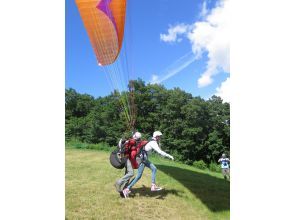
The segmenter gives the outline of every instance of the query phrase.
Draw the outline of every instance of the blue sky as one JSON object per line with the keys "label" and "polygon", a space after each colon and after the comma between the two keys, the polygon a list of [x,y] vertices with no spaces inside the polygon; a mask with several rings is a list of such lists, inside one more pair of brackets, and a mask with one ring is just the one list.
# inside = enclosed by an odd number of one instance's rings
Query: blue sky
{"label": "blue sky", "polygon": [[[160,83],[169,89],[178,87],[196,96],[207,98],[217,93],[225,98],[228,94],[225,83],[229,78],[229,51],[227,32],[227,23],[223,21],[226,16],[225,5],[218,1],[190,0],[128,0],[125,35],[124,42],[127,46],[122,49],[119,60],[127,59],[134,71],[134,77],[143,79],[145,82]],[[97,61],[74,0],[66,0],[66,88],[73,88],[82,93],[88,93],[95,97],[108,95],[112,90],[105,72],[102,67],[97,65]],[[122,74],[127,74],[128,68],[123,68]]]}

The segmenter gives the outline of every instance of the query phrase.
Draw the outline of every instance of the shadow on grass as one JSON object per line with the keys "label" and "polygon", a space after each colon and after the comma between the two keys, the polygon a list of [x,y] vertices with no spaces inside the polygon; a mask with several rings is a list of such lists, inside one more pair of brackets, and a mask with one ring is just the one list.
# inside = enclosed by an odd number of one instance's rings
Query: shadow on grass
{"label": "shadow on grass", "polygon": [[155,197],[155,199],[165,199],[165,198],[168,194],[172,194],[177,196],[182,197],[181,193],[183,193],[183,191],[175,190],[169,190],[163,189],[159,191],[153,191],[153,193],[150,189],[150,187],[146,187],[144,184],[143,187],[139,188],[132,188],[132,194],[131,192],[130,197],[134,197],[138,195],[140,196],[149,197]]}
{"label": "shadow on grass", "polygon": [[230,183],[226,180],[214,177],[207,174],[176,167],[163,165],[156,165],[157,168],[165,173],[171,177],[175,179],[188,189],[199,199],[213,212],[224,211],[229,210],[230,206]]}

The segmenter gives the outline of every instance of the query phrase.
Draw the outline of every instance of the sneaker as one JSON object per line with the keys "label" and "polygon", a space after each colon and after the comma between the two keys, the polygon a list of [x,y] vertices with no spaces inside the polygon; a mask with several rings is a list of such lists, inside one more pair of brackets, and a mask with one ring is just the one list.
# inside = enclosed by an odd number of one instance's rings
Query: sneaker
{"label": "sneaker", "polygon": [[151,189],[151,191],[158,191],[162,190],[162,188],[157,186],[154,184],[152,184]]}
{"label": "sneaker", "polygon": [[128,198],[128,196],[131,191],[127,188],[126,188],[122,191],[125,198]]}

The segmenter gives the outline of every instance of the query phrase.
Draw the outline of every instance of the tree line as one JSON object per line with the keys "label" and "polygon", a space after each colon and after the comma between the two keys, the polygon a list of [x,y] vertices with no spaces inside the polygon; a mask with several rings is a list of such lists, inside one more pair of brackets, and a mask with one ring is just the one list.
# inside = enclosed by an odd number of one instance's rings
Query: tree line
{"label": "tree line", "polygon": [[[163,150],[170,153],[178,160],[190,164],[196,161],[202,160],[208,164],[217,162],[222,153],[229,155],[230,147],[230,107],[229,103],[224,103],[220,97],[212,96],[208,101],[200,97],[195,97],[179,88],[167,89],[162,85],[154,84],[147,84],[139,78],[133,82],[135,88],[134,93],[137,113],[136,124],[136,129],[142,133],[144,138],[150,137],[155,130],[160,130],[164,135],[161,141],[161,146]],[[65,135],[67,141],[73,139],[83,142],[90,143],[99,143],[104,142],[109,144],[110,146],[117,145],[118,140],[124,135],[130,135],[130,131],[127,130],[126,121],[119,100],[122,95],[129,96],[127,91],[120,95],[116,90],[107,96],[95,98],[91,95],[78,93],[74,89],[70,88],[65,90]]]}

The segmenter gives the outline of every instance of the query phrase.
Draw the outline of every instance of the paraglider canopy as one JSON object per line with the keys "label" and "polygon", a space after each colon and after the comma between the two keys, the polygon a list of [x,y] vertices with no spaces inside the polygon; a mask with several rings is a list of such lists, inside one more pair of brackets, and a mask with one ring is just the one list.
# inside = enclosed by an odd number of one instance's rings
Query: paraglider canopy
{"label": "paraglider canopy", "polygon": [[[126,29],[130,28],[130,21],[128,25],[125,21],[126,19],[126,0],[75,0],[83,22],[90,40],[91,44],[96,56],[98,66],[105,72],[111,87],[120,93],[119,101],[121,106],[122,114],[124,115],[128,129],[134,130],[136,114],[136,110],[134,92],[134,84],[132,80],[129,80],[130,76],[129,77],[130,72],[134,72],[131,63],[127,58],[126,51],[130,52],[130,47],[126,47],[127,36],[124,37],[124,32],[130,35],[130,31],[125,31],[125,25]],[[129,85],[127,89],[125,79],[126,77],[128,79]],[[129,98],[127,93],[122,91],[129,89]]]}
{"label": "paraglider canopy", "polygon": [[126,5],[126,0],[76,0],[76,4],[78,8],[93,48],[98,61],[98,64],[102,66],[112,64],[116,59],[121,49],[124,32],[125,19]]}

